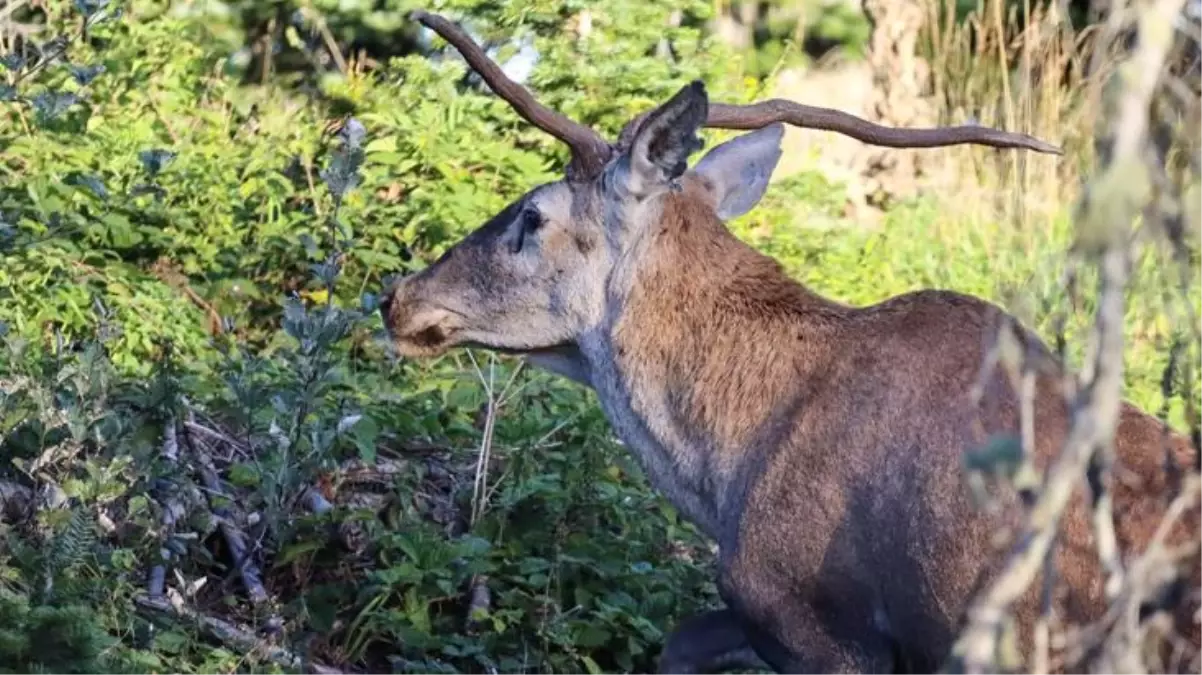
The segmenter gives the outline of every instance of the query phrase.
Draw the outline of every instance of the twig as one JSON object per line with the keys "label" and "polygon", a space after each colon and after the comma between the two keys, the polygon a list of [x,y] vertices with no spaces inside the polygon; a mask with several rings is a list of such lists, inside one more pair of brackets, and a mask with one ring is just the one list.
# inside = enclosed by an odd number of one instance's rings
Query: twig
{"label": "twig", "polygon": [[227,444],[239,451],[246,451],[245,445],[241,442],[227,435],[204,426],[190,419],[184,422],[185,430],[192,432],[196,432]]}
{"label": "twig", "polygon": [[211,458],[206,455],[198,443],[194,442],[186,432],[192,430],[194,423],[188,422],[185,427],[185,437],[198,465],[198,469],[203,483],[210,496],[210,509],[218,518],[219,526],[225,539],[235,566],[239,573],[250,599],[256,604],[266,601],[269,596],[261,580],[260,572],[251,560],[245,536],[236,525],[228,509],[213,503],[212,497],[224,495],[218,475]]}
{"label": "twig", "polygon": [[134,602],[142,612],[156,618],[169,618],[176,621],[192,623],[210,638],[230,647],[235,652],[253,655],[284,668],[302,670],[309,672],[323,674],[341,673],[342,671],[310,662],[290,650],[271,644],[247,631],[223,620],[202,614],[179,603],[172,603],[166,600],[147,597],[137,597]]}
{"label": "twig", "polygon": [[[157,263],[152,267],[152,273],[160,280],[173,289],[184,294],[190,301],[205,313],[210,335],[215,337],[221,335],[224,331],[222,317],[215,307],[206,300],[189,285],[189,278],[184,273],[172,268],[168,264],[161,265]],[[161,112],[155,99],[151,97],[150,102],[153,109],[166,129],[173,142],[178,145],[179,138],[172,128],[166,117]]]}
{"label": "twig", "polygon": [[1109,441],[1117,424],[1121,383],[1123,294],[1127,273],[1127,261],[1122,249],[1107,252],[1103,261],[1103,284],[1097,319],[1100,347],[1095,380],[1082,389],[1080,400],[1083,404],[1074,419],[1065,448],[1051,467],[1044,489],[1031,510],[1017,539],[1018,543],[1003,570],[970,609],[968,625],[953,649],[953,656],[962,660],[966,672],[993,672],[999,636],[1010,607],[1029,587],[1050,549],[1064,509],[1095,448]]}
{"label": "twig", "polygon": [[483,575],[476,575],[470,583],[468,609],[464,628],[470,633],[478,628],[481,619],[487,616],[491,609],[491,594],[487,584],[489,576]]}
{"label": "twig", "polygon": [[336,40],[330,31],[324,18],[320,13],[313,11],[311,7],[306,7],[304,11],[306,12],[306,18],[314,22],[318,29],[339,71],[343,74],[348,74],[348,69],[346,61],[338,45]]}
{"label": "twig", "polygon": [[487,400],[487,408],[474,477],[469,527],[473,527],[485,511],[485,497],[487,485],[487,477],[490,460],[497,408],[497,397],[494,390],[495,356],[491,362],[487,379],[483,374],[473,354],[469,351],[469,356],[478,378],[485,389]]}
{"label": "twig", "polygon": [[366,483],[377,482],[410,472],[412,468],[412,462],[405,460],[396,460],[382,459],[370,464],[358,459],[352,459],[342,463],[339,467],[338,471],[340,483]]}
{"label": "twig", "polygon": [[1131,563],[1129,572],[1121,589],[1106,616],[1090,628],[1091,638],[1083,641],[1080,650],[1084,653],[1095,651],[1100,644],[1105,648],[1094,670],[1100,672],[1147,670],[1139,664],[1129,661],[1138,650],[1133,649],[1144,631],[1146,602],[1150,596],[1164,588],[1176,576],[1172,569],[1184,559],[1198,554],[1198,540],[1192,540],[1187,545],[1170,549],[1166,545],[1169,535],[1188,509],[1195,506],[1202,495],[1202,476],[1192,472],[1187,477],[1180,492],[1170,504],[1144,552]]}
{"label": "twig", "polygon": [[[160,550],[161,561],[150,569],[148,584],[148,594],[153,598],[163,597],[165,586],[167,568],[174,555],[166,543],[172,537],[177,520],[186,512],[174,495],[169,495],[161,501],[163,511],[161,520],[162,530]],[[174,418],[170,418],[164,426],[164,435],[162,451],[162,458],[171,467],[178,465],[179,449],[177,430]]]}
{"label": "twig", "polygon": [[1042,593],[1040,614],[1036,621],[1033,638],[1034,646],[1034,654],[1032,658],[1032,672],[1038,675],[1050,673],[1050,652],[1051,636],[1050,627],[1056,577],[1056,568],[1053,552],[1050,546],[1048,554],[1044,557]]}
{"label": "twig", "polygon": [[1194,504],[1202,493],[1202,478],[1196,473],[1191,473],[1189,477],[1184,483],[1181,491],[1170,505],[1153,535],[1148,547],[1147,551],[1151,552],[1163,547],[1174,525],[1180,520],[1186,509]]}
{"label": "twig", "polygon": [[499,412],[522,388],[513,386],[525,363],[519,362],[499,392],[495,389],[495,367],[498,360],[491,354],[487,379],[470,350],[468,354],[478,378],[485,389],[487,401],[480,448],[478,454],[473,487],[472,510],[469,521],[472,527],[484,515],[492,491],[488,487],[488,472],[491,461],[491,455],[496,419]]}
{"label": "twig", "polygon": [[12,0],[3,7],[0,7],[0,22],[7,21],[11,15],[15,13],[16,10],[27,4],[27,0]]}
{"label": "twig", "polygon": [[1114,519],[1112,490],[1108,484],[1111,480],[1115,452],[1113,443],[1105,443],[1096,450],[1087,469],[1087,476],[1092,498],[1092,519],[1096,539],[1099,561],[1107,577],[1104,589],[1106,600],[1113,600],[1117,595],[1122,585],[1124,572],[1117,540]]}
{"label": "twig", "polygon": [[85,17],[85,24],[80,30],[61,43],[55,51],[49,55],[42,54],[37,62],[27,70],[22,72],[14,78],[12,85],[14,87],[41,71],[49,64],[63,56],[73,43],[86,34],[89,19]]}

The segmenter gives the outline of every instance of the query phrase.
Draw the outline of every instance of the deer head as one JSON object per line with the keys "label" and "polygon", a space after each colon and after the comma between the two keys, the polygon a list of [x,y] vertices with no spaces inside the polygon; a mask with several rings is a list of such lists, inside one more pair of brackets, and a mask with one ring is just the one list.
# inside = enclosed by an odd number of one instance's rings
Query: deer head
{"label": "deer head", "polygon": [[[695,217],[724,221],[750,211],[762,197],[781,152],[782,123],[838,132],[871,144],[907,148],[933,147],[967,143],[1059,154],[1058,148],[1029,136],[978,126],[907,129],[883,127],[842,112],[777,99],[746,106],[710,103],[704,85],[698,81],[684,87],[662,105],[633,119],[612,144],[589,128],[541,105],[525,88],[509,79],[458,26],[439,16],[417,11],[412,16],[451,43],[496,94],[507,100],[524,119],[569,145],[572,154],[563,179],[531,189],[417,275],[404,278],[383,294],[382,315],[400,354],[411,357],[434,357],[455,346],[472,345],[513,353],[552,354],[571,347],[583,332],[599,324],[608,308],[621,301],[622,279],[614,274],[617,263],[630,256],[663,218],[669,197],[685,192]],[[687,161],[703,145],[697,133],[704,127],[755,130],[715,147],[690,170]]]}

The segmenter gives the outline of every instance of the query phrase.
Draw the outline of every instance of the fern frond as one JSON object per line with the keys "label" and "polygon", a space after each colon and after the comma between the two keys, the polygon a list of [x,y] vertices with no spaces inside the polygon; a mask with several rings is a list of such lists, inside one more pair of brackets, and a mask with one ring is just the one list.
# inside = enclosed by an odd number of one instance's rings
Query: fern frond
{"label": "fern frond", "polygon": [[77,506],[72,509],[70,518],[62,533],[53,540],[43,560],[43,571],[48,582],[58,577],[63,573],[79,565],[92,554],[98,541],[95,518],[86,508]]}

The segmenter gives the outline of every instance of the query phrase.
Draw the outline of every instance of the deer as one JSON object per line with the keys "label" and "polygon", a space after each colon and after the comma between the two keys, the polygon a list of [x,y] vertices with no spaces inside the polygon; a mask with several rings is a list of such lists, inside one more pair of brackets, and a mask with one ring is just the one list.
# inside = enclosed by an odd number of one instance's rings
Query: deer
{"label": "deer", "polygon": [[[776,99],[744,105],[710,102],[704,82],[692,81],[658,106],[631,119],[614,142],[538,102],[530,90],[508,78],[456,22],[419,9],[410,15],[456,49],[475,73],[524,120],[569,146],[564,178],[531,188],[420,271],[394,277],[382,291],[379,310],[391,345],[402,358],[431,359],[461,347],[512,355],[592,389],[615,434],[635,457],[651,485],[716,545],[717,586],[723,607],[681,621],[666,639],[656,667],[664,673],[698,673],[765,667],[778,672],[930,672],[944,663],[975,590],[998,569],[990,537],[1015,509],[990,514],[973,506],[962,479],[964,453],[994,434],[1019,431],[1020,396],[1000,373],[984,378],[978,397],[971,396],[998,322],[1011,320],[1026,350],[1041,357],[1033,402],[1035,462],[1043,468],[1063,445],[1071,414],[1063,392],[1063,365],[1039,338],[994,303],[950,290],[924,289],[858,308],[821,296],[787,275],[780,264],[737,238],[725,223],[752,210],[764,195],[781,153],[784,125],[833,131],[873,145],[925,149],[963,143],[1060,155],[1060,148],[1033,136],[975,125],[914,129],[884,127],[847,113]],[[1162,467],[1166,442],[1180,465],[1195,466],[1192,444],[1155,417],[1124,401],[1114,441],[1118,467],[1113,488],[1119,542],[1125,552],[1146,543],[1170,489]],[[1055,558],[1058,577],[1057,616],[1066,620],[1098,617],[1105,607],[1087,505],[1079,494],[1064,519]],[[747,131],[712,148],[690,167],[704,128]],[[1028,637],[1040,606],[1034,590],[1014,609],[1021,635]]]}

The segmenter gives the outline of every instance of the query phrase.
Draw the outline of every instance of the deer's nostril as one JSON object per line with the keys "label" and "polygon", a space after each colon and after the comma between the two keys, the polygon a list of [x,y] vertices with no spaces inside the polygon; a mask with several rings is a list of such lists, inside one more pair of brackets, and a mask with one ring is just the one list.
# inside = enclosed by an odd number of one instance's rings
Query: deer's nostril
{"label": "deer's nostril", "polygon": [[446,333],[438,326],[430,326],[418,332],[412,337],[412,341],[419,346],[428,347],[434,347],[442,343],[446,340]]}

